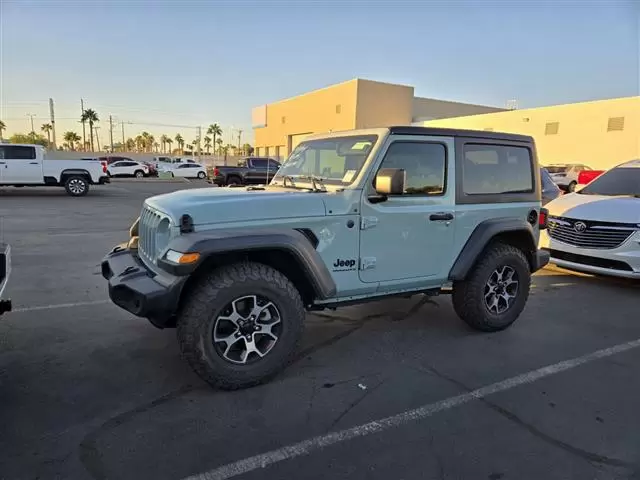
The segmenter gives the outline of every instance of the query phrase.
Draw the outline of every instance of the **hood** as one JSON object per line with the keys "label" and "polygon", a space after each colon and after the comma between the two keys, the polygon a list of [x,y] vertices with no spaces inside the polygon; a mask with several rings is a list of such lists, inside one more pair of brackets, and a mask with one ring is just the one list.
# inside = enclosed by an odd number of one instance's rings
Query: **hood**
{"label": "hood", "polygon": [[548,209],[550,215],[585,220],[622,223],[633,223],[640,224],[640,198],[624,196],[611,196],[589,195],[576,193],[572,193],[561,196],[544,206]]}
{"label": "hood", "polygon": [[248,190],[244,188],[222,188],[211,187],[199,189],[182,190],[149,198],[144,202],[154,208],[171,216],[176,223],[183,214],[189,214],[193,219],[195,225],[202,225],[214,223],[239,222],[258,220],[273,220],[286,218],[324,216],[326,211],[322,194],[299,190],[270,188],[266,190]]}

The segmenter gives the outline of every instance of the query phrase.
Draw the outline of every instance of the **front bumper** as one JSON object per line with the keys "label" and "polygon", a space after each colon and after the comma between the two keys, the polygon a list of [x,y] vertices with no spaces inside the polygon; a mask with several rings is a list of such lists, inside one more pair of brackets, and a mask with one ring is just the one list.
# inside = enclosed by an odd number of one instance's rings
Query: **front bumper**
{"label": "front bumper", "polygon": [[135,250],[127,248],[125,243],[114,248],[103,260],[101,265],[102,275],[108,282],[109,296],[115,304],[137,316],[147,318],[156,326],[160,328],[171,326],[178,308],[180,296],[186,277],[178,277],[168,276],[160,281],[157,275],[146,267],[139,258]]}
{"label": "front bumper", "polygon": [[540,247],[550,253],[550,263],[566,269],[580,272],[636,279],[640,279],[640,234],[636,233],[620,246],[614,249],[591,249],[576,247],[550,238],[547,232],[543,231],[540,238]]}

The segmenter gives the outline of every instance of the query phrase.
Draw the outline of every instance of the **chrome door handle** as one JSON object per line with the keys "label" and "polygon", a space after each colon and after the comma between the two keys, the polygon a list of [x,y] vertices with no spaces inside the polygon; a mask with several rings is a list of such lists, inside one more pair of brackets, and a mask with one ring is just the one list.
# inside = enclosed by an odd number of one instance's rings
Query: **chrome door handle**
{"label": "chrome door handle", "polygon": [[438,212],[440,213],[431,214],[429,218],[432,221],[448,221],[453,220],[454,216],[452,213],[446,212]]}

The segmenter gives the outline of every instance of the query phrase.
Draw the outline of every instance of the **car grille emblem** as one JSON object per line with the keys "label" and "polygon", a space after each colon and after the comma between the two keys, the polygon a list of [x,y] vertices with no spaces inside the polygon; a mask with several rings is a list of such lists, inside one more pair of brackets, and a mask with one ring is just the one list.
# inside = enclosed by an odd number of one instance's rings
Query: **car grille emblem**
{"label": "car grille emblem", "polygon": [[576,232],[580,233],[584,232],[587,228],[587,225],[583,222],[576,222],[573,227]]}

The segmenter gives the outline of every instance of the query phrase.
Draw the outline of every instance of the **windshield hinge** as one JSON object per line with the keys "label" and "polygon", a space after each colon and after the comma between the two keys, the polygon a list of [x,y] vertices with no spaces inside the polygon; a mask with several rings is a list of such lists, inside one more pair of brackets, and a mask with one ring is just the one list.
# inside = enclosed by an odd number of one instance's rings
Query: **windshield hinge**
{"label": "windshield hinge", "polygon": [[374,228],[378,223],[378,218],[374,216],[366,216],[361,218],[361,230],[365,230],[367,229]]}

